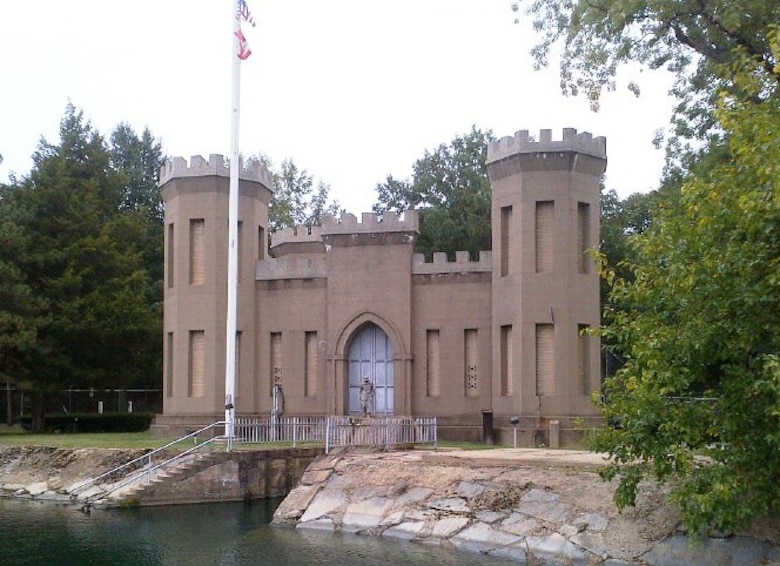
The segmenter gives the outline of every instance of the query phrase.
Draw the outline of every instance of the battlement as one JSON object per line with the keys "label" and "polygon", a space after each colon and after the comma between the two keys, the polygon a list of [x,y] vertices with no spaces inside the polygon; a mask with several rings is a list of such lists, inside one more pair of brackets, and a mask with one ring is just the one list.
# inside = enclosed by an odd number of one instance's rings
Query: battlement
{"label": "battlement", "polygon": [[[208,161],[199,155],[191,156],[189,165],[184,157],[175,157],[167,161],[161,169],[159,185],[162,186],[174,178],[208,176],[215,176],[230,177],[229,161],[219,154],[210,154]],[[258,182],[271,189],[273,185],[273,179],[271,174],[265,166],[256,160],[250,160],[246,162],[242,160],[239,164],[239,179]]]}
{"label": "battlement", "polygon": [[575,152],[592,156],[597,158],[606,159],[606,138],[602,136],[594,138],[590,132],[577,133],[575,128],[563,128],[563,140],[552,140],[552,130],[548,129],[540,130],[538,141],[531,139],[528,129],[517,131],[513,137],[507,136],[489,144],[487,155],[487,163],[492,163],[519,154],[555,152]]}
{"label": "battlement", "polygon": [[257,262],[256,273],[256,280],[304,279],[321,278],[327,277],[327,265],[325,257],[300,257],[292,255],[277,259],[271,258],[263,261]]}
{"label": "battlement", "polygon": [[433,262],[426,262],[424,254],[414,254],[412,257],[412,274],[436,274],[455,273],[478,272],[490,272],[492,268],[492,253],[489,251],[480,251],[478,261],[471,261],[469,252],[465,251],[458,251],[454,262],[448,261],[446,252],[435,252],[433,255]]}
{"label": "battlement", "polygon": [[416,211],[406,211],[401,219],[396,213],[390,212],[384,213],[381,219],[377,213],[363,213],[359,223],[355,215],[348,213],[343,214],[339,220],[330,215],[325,215],[322,220],[322,235],[370,233],[413,232],[419,232],[418,223],[418,217]]}
{"label": "battlement", "polygon": [[279,230],[275,232],[271,235],[271,248],[282,244],[297,243],[322,242],[322,227],[317,225],[309,227],[305,226],[290,227]]}

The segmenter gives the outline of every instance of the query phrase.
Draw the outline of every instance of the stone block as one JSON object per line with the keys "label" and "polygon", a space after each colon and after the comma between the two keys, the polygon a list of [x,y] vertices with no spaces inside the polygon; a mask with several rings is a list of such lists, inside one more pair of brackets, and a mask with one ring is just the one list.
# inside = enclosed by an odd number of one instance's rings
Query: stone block
{"label": "stone block", "polygon": [[425,523],[420,521],[408,521],[386,529],[381,535],[385,537],[407,540],[412,540],[416,538],[424,528]]}
{"label": "stone block", "polygon": [[319,486],[299,486],[290,492],[277,509],[273,516],[275,520],[280,519],[285,521],[301,517],[319,490]]}
{"label": "stone block", "polygon": [[379,525],[381,527],[389,527],[394,526],[400,524],[404,520],[405,514],[403,510],[399,511],[396,511],[384,517],[381,521]]}
{"label": "stone block", "polygon": [[594,555],[601,557],[605,557],[609,554],[607,548],[606,542],[602,534],[598,533],[591,533],[583,532],[569,537],[570,541]]}
{"label": "stone block", "polygon": [[324,531],[335,531],[335,524],[332,519],[328,518],[321,518],[307,522],[299,522],[295,528],[302,529]]}
{"label": "stone block", "polygon": [[573,566],[588,566],[591,560],[582,550],[558,533],[553,533],[552,535],[544,537],[530,537],[526,538],[527,551],[529,555],[548,562],[570,564]]}
{"label": "stone block", "polygon": [[310,470],[304,473],[302,478],[300,482],[303,485],[320,485],[326,482],[333,470],[325,469],[322,470]]}
{"label": "stone block", "polygon": [[449,517],[438,520],[434,525],[432,531],[431,536],[437,538],[449,538],[461,530],[469,524],[470,520],[465,517]]}
{"label": "stone block", "polygon": [[429,497],[433,493],[433,489],[419,487],[415,487],[408,490],[400,496],[396,498],[396,507],[408,507],[412,505],[423,501]]}
{"label": "stone block", "polygon": [[45,481],[41,482],[36,482],[28,485],[24,488],[27,493],[32,496],[37,496],[47,491],[48,489],[48,483]]}
{"label": "stone block", "polygon": [[512,515],[503,521],[500,525],[500,529],[506,532],[522,537],[527,536],[533,532],[540,525],[539,520],[517,513],[513,513]]}
{"label": "stone block", "polygon": [[328,489],[319,491],[310,504],[301,518],[301,522],[306,523],[320,518],[337,510],[342,507],[347,503],[348,499],[345,493],[339,490],[332,490]]}
{"label": "stone block", "polygon": [[476,518],[480,521],[485,523],[492,524],[496,522],[504,519],[507,517],[506,513],[495,511],[481,511],[476,513]]}
{"label": "stone block", "polygon": [[392,506],[393,502],[389,499],[376,497],[378,498],[369,499],[350,504],[345,511],[342,521],[342,530],[349,532],[357,532],[376,528]]}
{"label": "stone block", "polygon": [[468,482],[461,482],[458,487],[457,492],[458,496],[465,498],[472,498],[478,496],[484,492],[485,487],[479,484]]}
{"label": "stone block", "polygon": [[514,561],[520,564],[527,564],[527,555],[525,549],[525,544],[521,542],[515,545],[510,545],[494,549],[489,551],[488,554],[495,557]]}
{"label": "stone block", "polygon": [[477,522],[466,528],[450,538],[450,542],[457,547],[478,548],[478,552],[486,552],[490,550],[518,543],[522,541],[521,537],[497,530],[485,523]]}

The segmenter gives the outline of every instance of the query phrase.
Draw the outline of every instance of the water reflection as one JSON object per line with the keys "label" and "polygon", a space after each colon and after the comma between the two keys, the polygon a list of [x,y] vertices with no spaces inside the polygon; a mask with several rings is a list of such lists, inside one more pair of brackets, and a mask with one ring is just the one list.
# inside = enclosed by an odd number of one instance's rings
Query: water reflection
{"label": "water reflection", "polygon": [[471,566],[504,566],[514,563],[478,555],[466,554],[420,544],[378,538],[271,527],[268,522],[279,500],[258,501],[246,504],[215,504],[100,511],[87,515],[72,507],[11,500],[0,500],[0,564],[19,565],[84,565],[195,566],[204,565],[227,566],[284,566],[314,564],[327,566],[401,564],[408,566],[458,565]]}

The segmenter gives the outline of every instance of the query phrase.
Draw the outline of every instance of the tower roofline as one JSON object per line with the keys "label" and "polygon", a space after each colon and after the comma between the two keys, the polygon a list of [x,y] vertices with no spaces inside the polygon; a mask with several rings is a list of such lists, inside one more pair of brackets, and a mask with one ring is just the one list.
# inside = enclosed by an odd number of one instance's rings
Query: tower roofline
{"label": "tower roofline", "polygon": [[[185,158],[178,156],[167,161],[161,168],[159,186],[163,185],[175,178],[190,177],[213,176],[230,177],[229,161],[220,154],[211,154],[207,160],[200,155],[190,157],[189,165]],[[259,160],[250,159],[245,161],[241,160],[239,167],[239,178],[242,180],[258,182],[262,184],[267,188],[272,189],[273,185],[273,176]]]}
{"label": "tower roofline", "polygon": [[538,141],[532,139],[528,130],[517,131],[514,136],[507,136],[489,144],[487,154],[487,163],[491,163],[520,154],[555,152],[575,152],[606,160],[606,138],[602,136],[594,138],[590,132],[577,133],[576,128],[564,128],[562,140],[552,140],[552,129],[540,129]]}

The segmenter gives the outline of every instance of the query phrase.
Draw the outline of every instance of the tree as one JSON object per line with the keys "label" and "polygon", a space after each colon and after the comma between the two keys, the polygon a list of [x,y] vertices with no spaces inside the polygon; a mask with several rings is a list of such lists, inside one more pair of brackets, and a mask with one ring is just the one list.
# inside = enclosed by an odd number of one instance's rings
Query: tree
{"label": "tree", "polygon": [[124,210],[144,212],[151,224],[162,225],[164,221],[164,204],[158,188],[160,171],[165,161],[160,141],[154,138],[149,129],[145,128],[140,138],[129,124],[121,123],[113,131],[110,138],[110,148],[111,164],[114,169],[125,174],[127,179],[120,208]]}
{"label": "tree", "polygon": [[448,145],[441,144],[432,152],[426,150],[424,156],[414,163],[412,180],[401,181],[389,175],[385,182],[377,185],[378,201],[373,208],[377,213],[394,212],[401,213],[407,210],[418,209],[420,218],[420,234],[415,247],[416,251],[430,256],[433,252],[446,252],[451,259],[457,251],[468,251],[474,257],[480,250],[491,250],[491,191],[486,166],[487,146],[494,138],[491,131],[483,132],[474,126],[468,134],[456,136]]}
{"label": "tree", "polygon": [[[723,92],[716,115],[720,127],[728,134],[727,159],[716,159],[683,183],[676,206],[659,207],[648,231],[632,241],[634,259],[631,281],[609,272],[613,287],[611,299],[625,308],[613,311],[614,323],[605,329],[606,338],[617,342],[627,358],[625,366],[607,383],[602,408],[605,417],[621,426],[597,431],[593,448],[608,453],[613,459],[604,472],[605,478],[621,478],[615,499],[620,506],[634,503],[640,480],[649,476],[672,483],[672,499],[680,506],[689,527],[698,532],[710,527],[727,532],[740,527],[754,517],[780,511],[780,324],[780,174],[780,137],[780,99],[761,100],[754,80],[764,69],[734,77],[739,89],[751,95],[737,98],[730,89]],[[773,47],[780,52],[780,43],[774,34]],[[751,58],[745,66],[756,68]]]}
{"label": "tree", "polygon": [[[4,189],[1,217],[3,234],[15,234],[15,248],[0,251],[2,262],[22,286],[16,286],[17,294],[32,296],[27,306],[35,315],[35,334],[20,346],[13,347],[13,364],[5,363],[13,379],[32,391],[34,400],[33,428],[41,429],[47,391],[76,384],[82,386],[111,385],[120,386],[139,377],[138,355],[153,336],[159,342],[159,313],[147,303],[148,280],[141,259],[145,237],[145,226],[138,214],[121,211],[126,178],[111,168],[109,153],[102,138],[72,105],[68,105],[60,126],[60,142],[54,145],[42,140],[33,157],[34,166],[29,176]],[[6,318],[12,313],[4,301],[0,308]]]}
{"label": "tree", "polygon": [[146,127],[140,136],[127,123],[120,123],[111,134],[109,148],[112,168],[124,176],[123,195],[119,211],[130,216],[136,216],[144,229],[140,245],[142,266],[147,275],[146,296],[147,302],[157,321],[158,333],[148,332],[146,344],[139,344],[135,351],[137,372],[133,387],[158,388],[162,367],[162,342],[159,338],[162,334],[164,259],[164,204],[158,187],[160,171],[165,161],[160,141]]}
{"label": "tree", "polygon": [[[776,97],[780,83],[774,69],[778,62],[778,54],[772,50],[769,34],[770,26],[780,20],[780,3],[763,0],[723,0],[704,2],[697,0],[651,0],[640,2],[628,0],[521,0],[512,4],[515,12],[524,4],[542,38],[532,51],[537,67],[547,66],[554,46],[562,44],[560,72],[562,90],[567,94],[584,93],[595,109],[603,91],[616,89],[616,74],[620,66],[627,63],[638,63],[653,69],[666,68],[677,76],[673,92],[680,101],[677,111],[677,134],[685,138],[704,138],[714,125],[712,111],[715,107],[716,93],[725,89],[743,99],[748,92],[734,80],[736,67],[749,63],[756,79],[762,82],[762,89],[751,89],[749,94],[757,102]],[[639,94],[637,84],[629,83],[629,88]]]}
{"label": "tree", "polygon": [[328,202],[330,186],[320,180],[315,186],[313,178],[305,169],[299,170],[292,159],[288,158],[283,161],[279,170],[275,170],[267,158],[261,155],[260,160],[272,171],[274,183],[274,198],[269,207],[269,228],[272,233],[284,227],[309,226],[320,224],[323,214],[337,215],[340,211],[340,206],[337,201]]}

